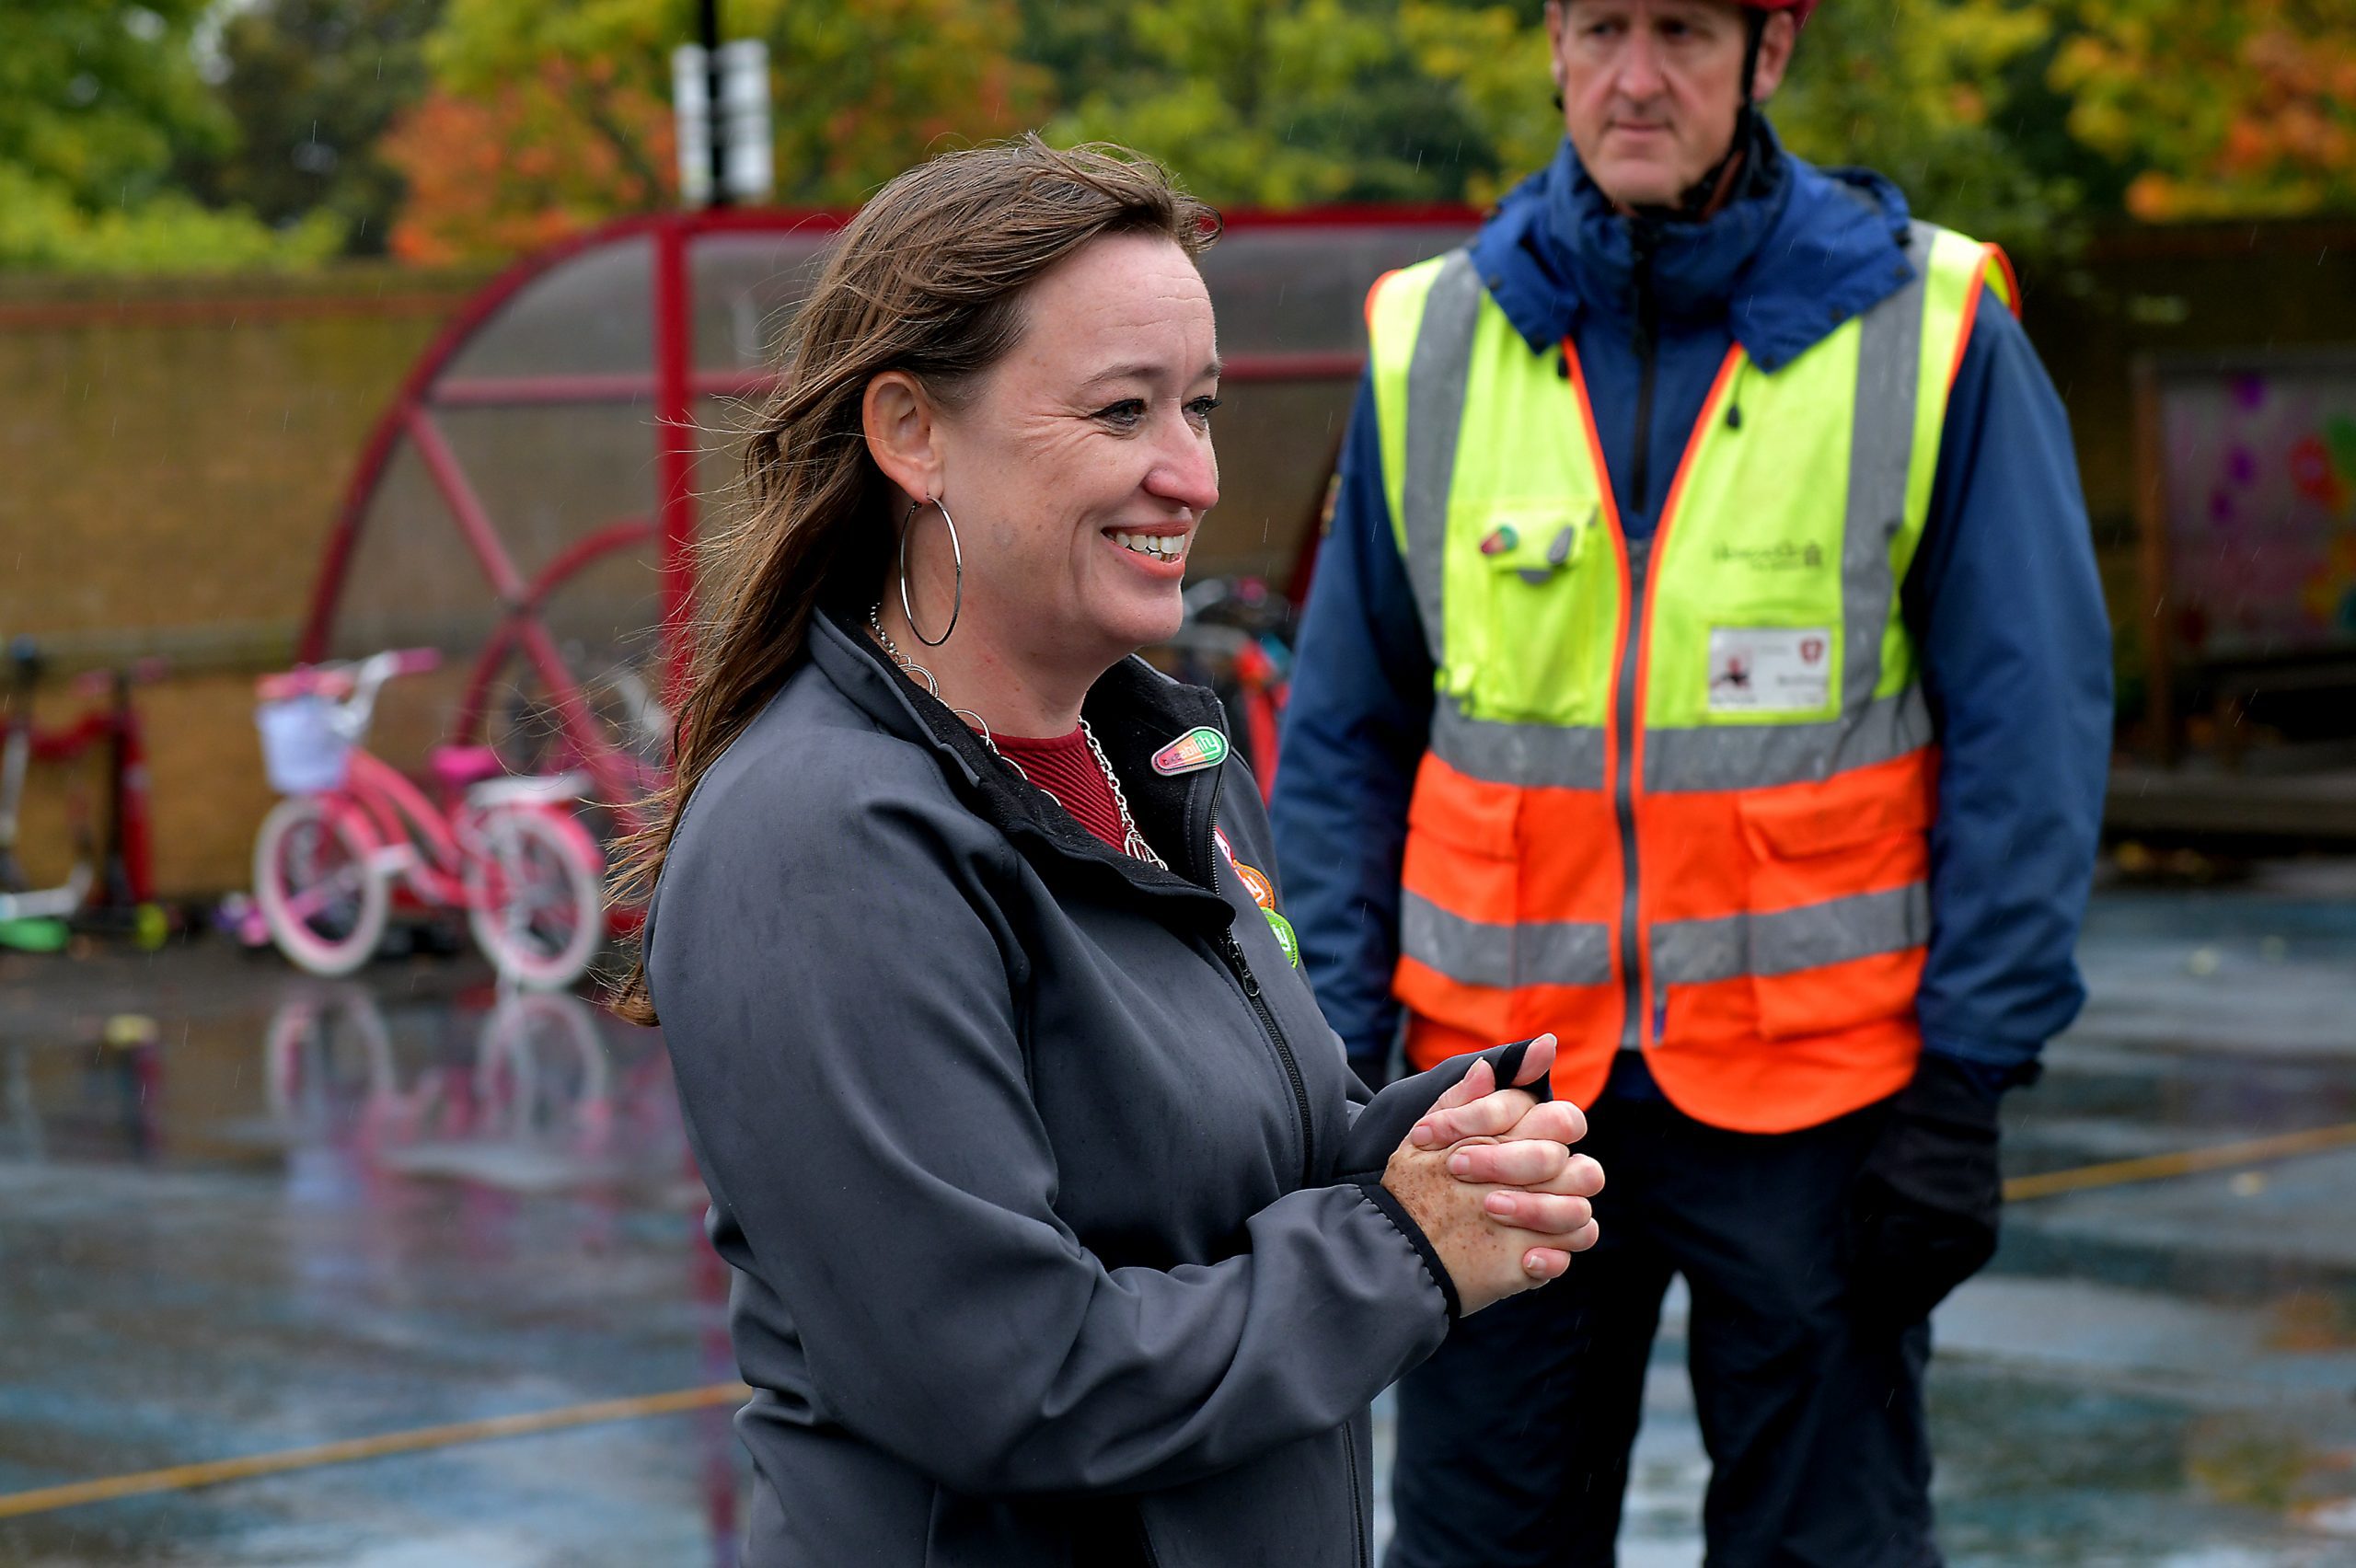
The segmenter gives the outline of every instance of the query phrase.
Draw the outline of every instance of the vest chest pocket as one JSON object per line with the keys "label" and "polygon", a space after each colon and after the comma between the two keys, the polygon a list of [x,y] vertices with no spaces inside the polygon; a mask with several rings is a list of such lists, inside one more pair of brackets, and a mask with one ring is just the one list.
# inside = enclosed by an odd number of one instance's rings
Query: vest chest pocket
{"label": "vest chest pocket", "polygon": [[1445,688],[1479,717],[1528,722],[1600,724],[1614,657],[1621,577],[1597,507],[1553,498],[1522,500],[1491,498],[1451,506],[1444,595]]}

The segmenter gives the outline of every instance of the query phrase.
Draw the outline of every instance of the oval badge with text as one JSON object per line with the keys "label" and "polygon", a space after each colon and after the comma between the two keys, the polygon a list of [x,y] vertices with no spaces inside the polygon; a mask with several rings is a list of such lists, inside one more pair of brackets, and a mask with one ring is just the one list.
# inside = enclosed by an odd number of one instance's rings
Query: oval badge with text
{"label": "oval badge with text", "polygon": [[1175,776],[1218,766],[1224,761],[1229,750],[1228,739],[1216,728],[1206,725],[1193,729],[1156,752],[1150,760],[1155,773],[1165,776]]}

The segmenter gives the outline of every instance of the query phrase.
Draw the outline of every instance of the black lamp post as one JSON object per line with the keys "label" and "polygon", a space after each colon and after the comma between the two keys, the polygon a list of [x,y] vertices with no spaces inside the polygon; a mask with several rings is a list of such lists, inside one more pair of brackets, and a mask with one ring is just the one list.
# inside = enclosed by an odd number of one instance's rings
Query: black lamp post
{"label": "black lamp post", "polygon": [[708,123],[710,187],[708,205],[721,209],[733,204],[726,176],[727,155],[719,0],[698,0],[699,22],[706,77],[706,115]]}

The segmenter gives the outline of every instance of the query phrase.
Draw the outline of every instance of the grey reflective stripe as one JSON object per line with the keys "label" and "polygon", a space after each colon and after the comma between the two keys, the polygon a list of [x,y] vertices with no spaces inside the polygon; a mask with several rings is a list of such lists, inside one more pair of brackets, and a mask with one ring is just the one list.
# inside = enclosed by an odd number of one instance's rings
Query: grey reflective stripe
{"label": "grey reflective stripe", "polygon": [[1905,249],[1913,279],[1862,316],[1842,562],[1844,628],[1843,708],[1852,713],[1876,691],[1881,673],[1883,638],[1896,590],[1889,548],[1904,526],[1908,484],[1912,455],[1929,258],[1935,229],[1917,222],[1911,225]]}
{"label": "grey reflective stripe", "polygon": [[1594,986],[1611,982],[1609,928],[1598,923],[1538,922],[1501,925],[1470,920],[1442,909],[1410,891],[1403,893],[1400,924],[1400,952],[1461,984],[1502,988],[1543,985]]}
{"label": "grey reflective stripe", "polygon": [[1873,699],[1833,721],[1803,723],[1649,728],[1645,734],[1644,783],[1647,792],[1705,791],[1766,788],[1813,781],[1907,755],[1933,744],[1934,728],[1919,686],[1911,686],[1896,696]]}
{"label": "grey reflective stripe", "polygon": [[1842,557],[1843,712],[1825,722],[1649,728],[1645,737],[1644,784],[1647,790],[1685,791],[1763,788],[1815,780],[1902,755],[1932,743],[1933,732],[1926,706],[1914,686],[1887,698],[1873,696],[1882,674],[1883,638],[1899,584],[1891,567],[1890,546],[1904,525],[1908,481],[1912,461],[1929,255],[1937,230],[1921,223],[1911,225],[1905,252],[1915,277],[1863,316]]}
{"label": "grey reflective stripe", "polygon": [[1653,974],[1657,981],[1671,984],[1694,984],[1748,975],[1778,975],[1914,948],[1929,940],[1930,913],[1927,884],[1919,882],[1897,890],[1843,897],[1777,912],[1743,914],[1715,918],[1657,923],[1651,929]]}
{"label": "grey reflective stripe", "polygon": [[1527,788],[1554,788],[1600,790],[1603,786],[1604,732],[1599,727],[1575,727],[1478,720],[1466,715],[1454,698],[1444,694],[1438,698],[1431,726],[1430,749],[1456,771],[1484,781]]}
{"label": "grey reflective stripe", "polygon": [[1406,568],[1435,667],[1445,668],[1442,583],[1448,507],[1466,394],[1470,359],[1484,288],[1466,251],[1457,250],[1444,260],[1428,293],[1407,376],[1401,525],[1406,541]]}

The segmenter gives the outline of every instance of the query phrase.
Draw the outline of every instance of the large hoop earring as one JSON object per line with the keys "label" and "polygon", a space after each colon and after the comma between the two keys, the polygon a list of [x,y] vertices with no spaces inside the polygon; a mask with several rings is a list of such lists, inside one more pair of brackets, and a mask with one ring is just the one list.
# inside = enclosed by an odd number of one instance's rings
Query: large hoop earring
{"label": "large hoop earring", "polygon": [[952,544],[954,581],[952,616],[941,637],[936,639],[926,637],[914,619],[908,586],[907,559],[908,540],[916,514],[927,502],[913,502],[904,520],[899,546],[899,591],[904,615],[912,634],[925,646],[937,648],[944,644],[953,633],[962,610],[962,548],[952,518],[940,499],[930,499],[930,503],[939,510],[949,533]]}

